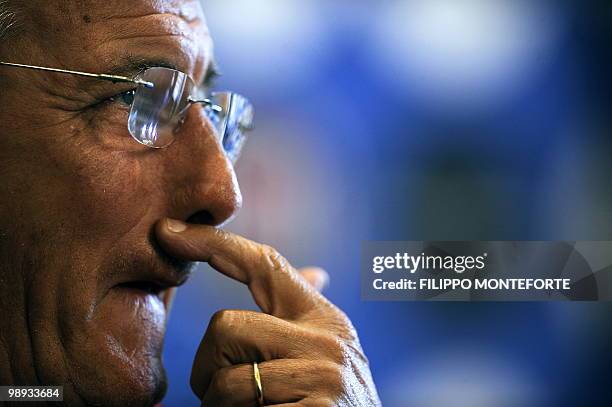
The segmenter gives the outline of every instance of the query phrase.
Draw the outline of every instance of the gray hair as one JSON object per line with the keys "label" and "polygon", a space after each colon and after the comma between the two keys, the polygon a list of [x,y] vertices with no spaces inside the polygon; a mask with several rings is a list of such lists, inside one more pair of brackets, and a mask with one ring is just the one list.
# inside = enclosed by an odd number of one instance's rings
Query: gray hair
{"label": "gray hair", "polygon": [[11,28],[16,24],[17,20],[17,16],[15,11],[8,6],[8,0],[0,0],[0,39],[6,35]]}

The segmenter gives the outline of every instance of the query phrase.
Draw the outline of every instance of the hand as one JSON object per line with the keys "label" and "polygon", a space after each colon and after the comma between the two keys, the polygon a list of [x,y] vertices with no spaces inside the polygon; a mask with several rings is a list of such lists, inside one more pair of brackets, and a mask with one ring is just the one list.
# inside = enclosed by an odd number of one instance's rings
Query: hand
{"label": "hand", "polygon": [[[257,406],[257,399],[252,364],[258,361],[266,405],[301,406],[376,407],[380,404],[365,356],[360,346],[356,332],[347,316],[319,293],[274,249],[213,227],[166,220],[156,225],[159,244],[170,254],[180,259],[207,262],[218,271],[247,285],[256,303],[263,312],[227,310],[217,312],[211,320],[196,355],[191,376],[191,387],[204,406]],[[309,269],[304,272],[311,281],[320,282],[321,271]]]}

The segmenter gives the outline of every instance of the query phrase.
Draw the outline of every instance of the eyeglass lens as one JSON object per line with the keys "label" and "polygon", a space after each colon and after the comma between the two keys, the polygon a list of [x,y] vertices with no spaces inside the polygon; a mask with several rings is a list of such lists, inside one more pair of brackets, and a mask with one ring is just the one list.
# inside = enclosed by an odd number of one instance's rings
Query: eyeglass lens
{"label": "eyeglass lens", "polygon": [[[177,70],[161,67],[155,67],[145,70],[138,78],[153,83],[155,87],[149,88],[141,86],[136,89],[128,121],[128,130],[135,140],[149,147],[160,148],[166,147],[173,142],[182,117],[191,103],[190,99],[197,89],[195,85],[188,75]],[[253,116],[253,109],[251,104],[242,96],[228,92],[212,93],[209,97],[211,103],[222,108],[218,111],[208,106],[204,106],[207,116],[214,126],[218,136],[228,157],[233,161],[237,159],[245,139],[245,132],[252,128]]]}

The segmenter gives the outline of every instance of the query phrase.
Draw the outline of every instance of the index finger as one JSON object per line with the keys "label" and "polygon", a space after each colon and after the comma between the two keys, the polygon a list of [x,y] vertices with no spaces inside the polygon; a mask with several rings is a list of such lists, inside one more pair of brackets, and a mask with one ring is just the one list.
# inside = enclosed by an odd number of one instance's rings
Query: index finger
{"label": "index finger", "polygon": [[232,233],[207,225],[188,224],[173,220],[167,219],[159,222],[156,226],[157,239],[162,248],[171,255],[184,260],[206,262],[223,274],[247,285],[255,301],[263,312],[284,319],[296,319],[314,309],[326,300],[308,284],[290,264],[274,249],[269,246],[257,243]]}

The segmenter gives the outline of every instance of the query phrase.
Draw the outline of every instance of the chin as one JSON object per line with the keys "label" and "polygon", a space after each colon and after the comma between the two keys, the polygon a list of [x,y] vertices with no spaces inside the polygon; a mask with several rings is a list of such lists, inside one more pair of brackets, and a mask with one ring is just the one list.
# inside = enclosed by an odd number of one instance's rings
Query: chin
{"label": "chin", "polygon": [[152,406],[160,401],[164,397],[167,387],[166,376],[161,357],[161,344],[150,343],[138,349],[131,349],[130,345],[126,346],[123,338],[110,335],[100,336],[96,333],[95,337],[88,338],[89,344],[85,345],[81,344],[74,348],[74,352],[68,349],[68,354],[70,358],[69,367],[70,380],[74,391],[75,405],[81,404],[91,406]]}
{"label": "chin", "polygon": [[80,325],[79,330],[65,337],[64,344],[67,358],[70,381],[74,388],[74,398],[80,400],[79,404],[98,406],[152,406],[160,401],[165,394],[167,386],[166,376],[161,357],[165,332],[166,309],[160,295],[142,290],[138,288],[120,286],[109,291],[102,302],[98,304],[91,318]]}

